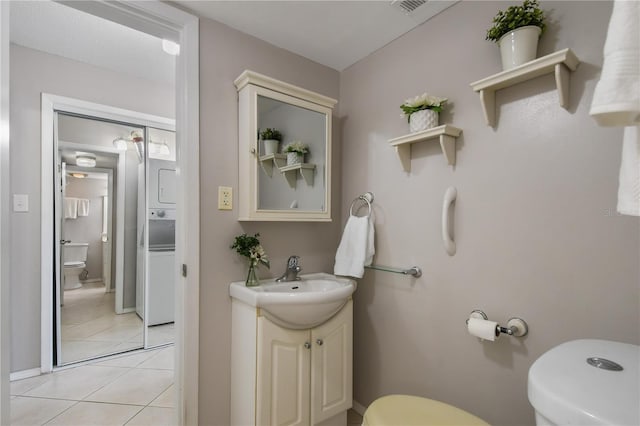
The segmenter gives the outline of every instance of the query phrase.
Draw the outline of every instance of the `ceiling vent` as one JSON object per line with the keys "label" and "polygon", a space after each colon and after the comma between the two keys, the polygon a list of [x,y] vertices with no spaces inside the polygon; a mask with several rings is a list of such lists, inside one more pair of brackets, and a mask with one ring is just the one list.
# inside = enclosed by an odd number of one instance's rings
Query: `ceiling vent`
{"label": "ceiling vent", "polygon": [[391,5],[400,9],[408,14],[411,13],[421,6],[428,2],[425,0],[393,0]]}

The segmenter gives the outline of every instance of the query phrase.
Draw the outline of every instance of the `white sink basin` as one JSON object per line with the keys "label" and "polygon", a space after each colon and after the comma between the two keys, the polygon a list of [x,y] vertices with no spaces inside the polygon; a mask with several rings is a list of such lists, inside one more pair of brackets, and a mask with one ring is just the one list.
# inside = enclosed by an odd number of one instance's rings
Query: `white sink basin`
{"label": "white sink basin", "polygon": [[244,281],[231,283],[230,288],[230,296],[251,306],[262,309],[266,317],[277,324],[287,328],[298,329],[306,329],[314,327],[325,322],[338,312],[342,308],[356,288],[356,281],[325,273],[300,275],[303,280],[277,283],[273,280],[261,281],[260,286],[246,287]]}

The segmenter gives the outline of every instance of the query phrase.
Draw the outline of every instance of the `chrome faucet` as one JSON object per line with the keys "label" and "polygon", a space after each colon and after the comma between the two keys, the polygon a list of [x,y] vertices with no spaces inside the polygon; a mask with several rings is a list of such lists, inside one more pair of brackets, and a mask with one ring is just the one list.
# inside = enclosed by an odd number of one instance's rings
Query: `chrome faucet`
{"label": "chrome faucet", "polygon": [[292,255],[294,256],[290,256],[287,262],[287,268],[283,275],[275,280],[277,282],[281,282],[298,281],[302,279],[296,275],[303,269],[299,266],[299,262],[300,256]]}

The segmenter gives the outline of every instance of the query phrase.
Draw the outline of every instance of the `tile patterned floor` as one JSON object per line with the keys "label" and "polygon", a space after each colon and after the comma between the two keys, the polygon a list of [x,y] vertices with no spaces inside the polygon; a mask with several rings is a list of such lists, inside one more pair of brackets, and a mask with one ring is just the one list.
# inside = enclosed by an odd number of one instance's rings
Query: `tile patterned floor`
{"label": "tile patterned floor", "polygon": [[138,425],[169,426],[174,423],[173,416],[174,407],[173,376],[174,348],[170,346],[164,348],[122,355],[117,357],[67,369],[59,370],[54,373],[11,382],[11,426],[50,425],[80,426],[97,425]]}
{"label": "tile patterned floor", "polygon": [[[61,365],[139,348],[143,347],[143,322],[135,312],[123,314],[115,314],[114,307],[115,293],[105,293],[103,283],[85,283],[82,288],[64,291],[65,303],[61,310],[62,361]],[[149,327],[148,338],[148,347],[174,342],[174,323]]]}
{"label": "tile patterned floor", "polygon": [[61,309],[62,364],[84,360],[92,358],[143,347],[143,321],[133,312],[119,315],[115,314],[115,292],[106,293],[102,283],[85,283],[82,288],[64,291],[64,305]]}

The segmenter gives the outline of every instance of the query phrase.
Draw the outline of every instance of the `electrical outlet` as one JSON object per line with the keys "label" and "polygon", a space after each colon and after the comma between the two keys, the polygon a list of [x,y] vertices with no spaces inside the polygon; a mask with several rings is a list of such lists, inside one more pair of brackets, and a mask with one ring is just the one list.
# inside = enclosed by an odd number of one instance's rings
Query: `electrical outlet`
{"label": "electrical outlet", "polygon": [[218,210],[232,210],[232,201],[233,197],[232,192],[232,188],[228,187],[218,186]]}

